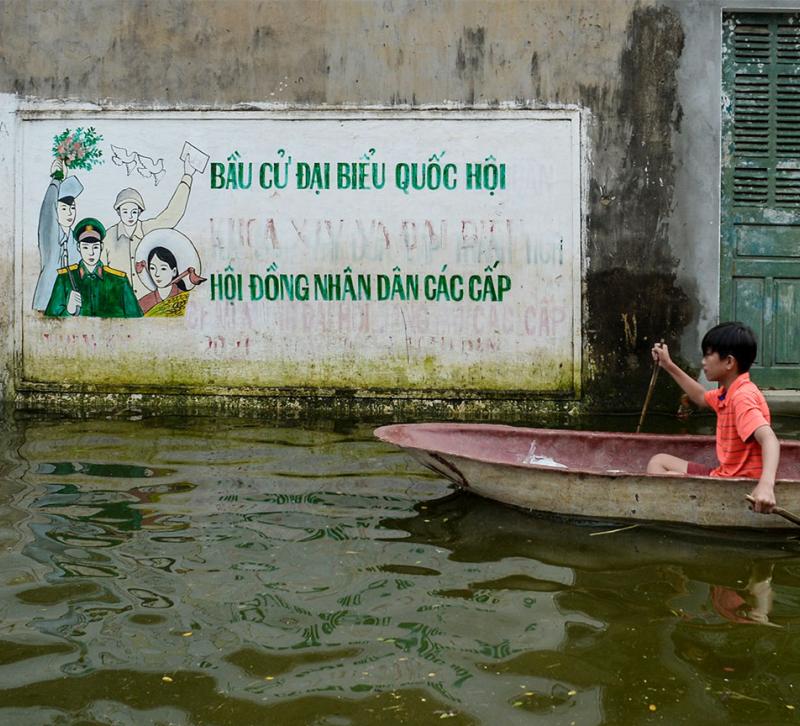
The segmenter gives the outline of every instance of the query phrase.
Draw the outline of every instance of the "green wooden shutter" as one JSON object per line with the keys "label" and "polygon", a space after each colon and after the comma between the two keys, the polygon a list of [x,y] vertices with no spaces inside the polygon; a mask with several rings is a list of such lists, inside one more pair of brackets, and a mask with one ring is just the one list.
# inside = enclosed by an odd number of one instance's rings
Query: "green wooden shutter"
{"label": "green wooden shutter", "polygon": [[752,377],[764,387],[800,388],[800,161],[800,14],[730,14],[724,16],[723,53],[721,259],[720,319],[739,319],[752,326],[759,338],[759,353]]}

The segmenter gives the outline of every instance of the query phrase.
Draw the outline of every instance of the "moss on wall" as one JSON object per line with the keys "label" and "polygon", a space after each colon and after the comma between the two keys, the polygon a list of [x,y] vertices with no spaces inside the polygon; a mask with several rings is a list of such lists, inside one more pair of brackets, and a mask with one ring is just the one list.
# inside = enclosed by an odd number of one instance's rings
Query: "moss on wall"
{"label": "moss on wall", "polygon": [[[699,314],[676,274],[684,237],[670,229],[677,165],[672,138],[683,131],[678,76],[685,39],[680,12],[656,1],[518,0],[368,3],[355,0],[297,0],[293,2],[238,0],[165,0],[157,3],[86,0],[54,4],[46,0],[5,0],[0,18],[3,52],[0,58],[0,90],[33,99],[65,99],[117,108],[250,108],[261,103],[298,108],[329,106],[433,106],[543,108],[568,104],[584,110],[588,157],[583,326],[585,407],[636,406],[650,370],[647,349],[654,338],[664,336],[674,345]],[[58,394],[31,387],[24,394],[28,403],[59,402]],[[2,259],[0,284],[13,283],[13,259]],[[465,412],[456,394],[442,409]],[[521,394],[508,406],[539,407]],[[421,415],[433,405],[421,398],[417,413]],[[363,399],[346,394],[343,406]]]}

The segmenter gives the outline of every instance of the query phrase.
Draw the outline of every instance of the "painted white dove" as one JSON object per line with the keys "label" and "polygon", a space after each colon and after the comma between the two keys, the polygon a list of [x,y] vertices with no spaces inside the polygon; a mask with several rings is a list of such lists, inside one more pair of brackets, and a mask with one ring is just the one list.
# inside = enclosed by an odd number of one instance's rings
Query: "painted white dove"
{"label": "painted white dove", "polygon": [[112,162],[116,165],[123,165],[126,167],[127,175],[130,175],[134,167],[136,166],[138,154],[135,152],[130,152],[125,148],[114,146],[112,143],[111,148],[113,153]]}
{"label": "painted white dove", "polygon": [[153,177],[155,185],[158,185],[160,179],[165,173],[163,162],[163,157],[154,162],[152,158],[137,154],[138,161],[137,172],[144,178]]}

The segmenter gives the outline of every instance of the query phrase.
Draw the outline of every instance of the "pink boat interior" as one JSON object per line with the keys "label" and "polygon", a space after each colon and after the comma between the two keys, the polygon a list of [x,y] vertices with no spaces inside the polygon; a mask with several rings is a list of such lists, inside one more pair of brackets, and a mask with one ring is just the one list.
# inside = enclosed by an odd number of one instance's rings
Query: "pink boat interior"
{"label": "pink boat interior", "polygon": [[[716,465],[715,442],[712,436],[683,435],[633,434],[606,432],[521,428],[501,425],[432,423],[428,424],[400,424],[381,427],[374,432],[378,438],[401,447],[457,456],[495,464],[540,467],[608,475],[645,474],[648,461],[654,454],[662,452],[712,467]],[[800,480],[800,442],[781,441],[781,459],[778,474],[780,480]]]}

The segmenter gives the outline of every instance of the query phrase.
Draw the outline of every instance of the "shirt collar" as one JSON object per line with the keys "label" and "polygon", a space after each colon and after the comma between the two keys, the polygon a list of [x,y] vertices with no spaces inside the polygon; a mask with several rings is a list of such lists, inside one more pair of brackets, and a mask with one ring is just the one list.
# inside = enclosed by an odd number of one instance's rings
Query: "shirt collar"
{"label": "shirt collar", "polygon": [[82,278],[86,275],[92,276],[96,276],[102,279],[103,277],[103,266],[101,262],[98,262],[93,272],[91,274],[87,269],[83,260],[81,260],[79,266],[80,277]]}
{"label": "shirt collar", "polygon": [[117,233],[118,238],[130,240],[133,239],[141,239],[144,235],[143,228],[141,220],[137,220],[129,236],[126,229],[121,222],[118,224]]}
{"label": "shirt collar", "polygon": [[723,388],[719,389],[718,398],[719,406],[724,407],[734,392],[745,383],[750,382],[749,372],[746,372],[739,375],[727,389]]}

